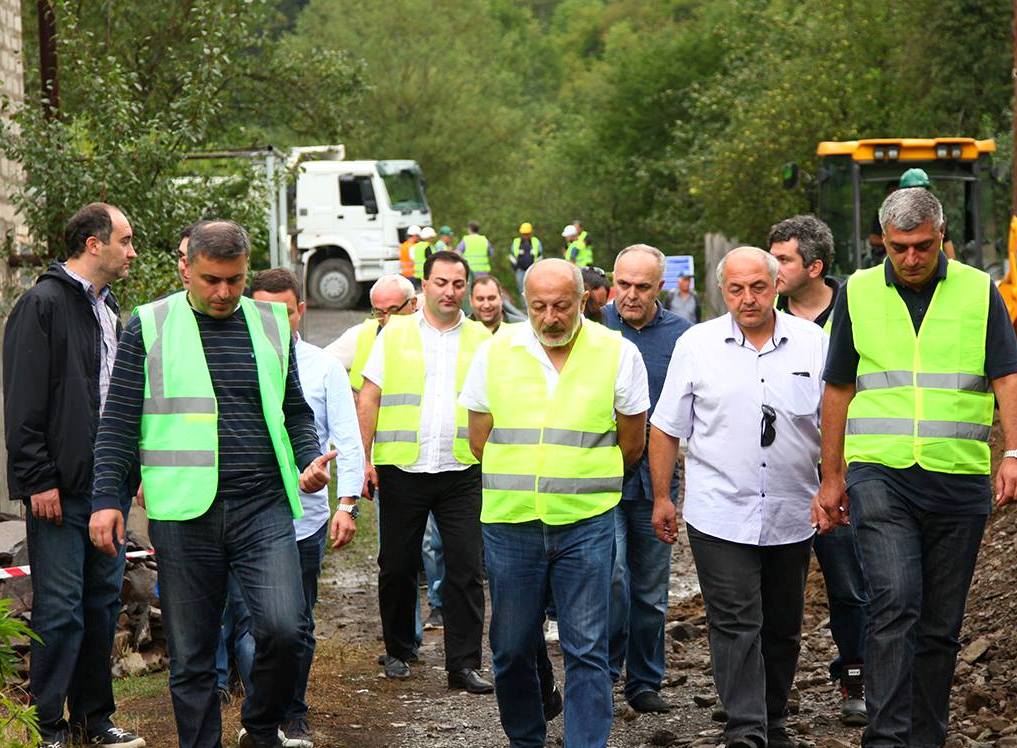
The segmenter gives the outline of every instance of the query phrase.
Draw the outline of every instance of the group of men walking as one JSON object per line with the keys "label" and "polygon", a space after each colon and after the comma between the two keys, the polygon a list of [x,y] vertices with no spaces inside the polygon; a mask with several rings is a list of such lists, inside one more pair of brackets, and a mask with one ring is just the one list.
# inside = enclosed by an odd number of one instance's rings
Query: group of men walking
{"label": "group of men walking", "polygon": [[[475,226],[456,250],[436,247],[421,260],[419,297],[406,275],[383,276],[371,291],[372,315],[322,352],[298,338],[301,291],[287,270],[260,272],[244,297],[250,245],[242,228],[227,221],[202,222],[190,231],[181,259],[182,291],[138,308],[122,331],[109,283],[126,275],[134,253],[129,220],[112,205],[87,205],[68,225],[68,261],[54,264],[17,303],[3,344],[10,493],[26,498],[35,600],[31,682],[46,746],[63,748],[75,733],[99,745],[139,748],[145,740],[114,725],[108,662],[123,570],[124,527],[133,494],[148,512],[171,658],[170,684],[181,747],[221,745],[214,659],[228,587],[243,600],[254,644],[240,745],[309,747],[312,741],[304,695],[313,649],[313,609],[327,526],[335,548],[353,538],[360,497],[377,498],[379,525],[379,602],[385,650],[379,661],[387,678],[410,678],[420,643],[417,572],[429,520],[443,548],[440,603],[448,686],[475,694],[495,693],[503,730],[514,748],[544,746],[548,722],[563,711],[566,747],[606,746],[612,720],[612,681],[624,680],[624,698],[637,712],[663,712],[664,638],[672,544],[678,541],[679,443],[685,439],[684,522],[707,612],[711,658],[729,746],[791,748],[785,718],[799,651],[806,575],[813,547],[826,577],[837,657],[829,671],[843,689],[841,720],[865,727],[863,745],[942,745],[965,599],[992,497],[987,443],[997,402],[1006,450],[995,480],[997,505],[1017,495],[1017,337],[989,276],[942,255],[943,208],[927,190],[912,187],[889,195],[879,213],[888,260],[840,285],[829,277],[833,246],[829,229],[811,215],[776,223],[765,250],[746,246],[728,252],[715,271],[728,314],[694,326],[660,303],[665,256],[650,245],[631,245],[615,257],[612,301],[584,318],[590,294],[578,253],[566,259],[543,259],[531,228],[512,244],[527,317],[514,320],[489,265],[493,249]],[[542,625],[554,609],[565,663],[564,697],[548,658]],[[483,675],[484,572],[490,588],[493,683]],[[330,517],[325,486],[337,458],[339,507]],[[473,320],[461,310],[470,293]]]}

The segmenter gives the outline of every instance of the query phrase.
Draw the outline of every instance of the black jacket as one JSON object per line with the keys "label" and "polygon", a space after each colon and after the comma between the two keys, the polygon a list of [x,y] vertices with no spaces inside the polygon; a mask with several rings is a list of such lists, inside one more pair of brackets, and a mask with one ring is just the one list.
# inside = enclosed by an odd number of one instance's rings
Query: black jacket
{"label": "black jacket", "polygon": [[[99,369],[102,334],[84,287],[66,273],[59,263],[53,263],[37,280],[36,285],[20,297],[8,319],[3,340],[3,384],[8,483],[11,498],[19,499],[53,488],[59,488],[62,500],[71,497],[89,498],[92,488],[93,449],[99,421]],[[119,318],[119,307],[111,293],[105,301]],[[122,330],[118,321],[117,334]]]}

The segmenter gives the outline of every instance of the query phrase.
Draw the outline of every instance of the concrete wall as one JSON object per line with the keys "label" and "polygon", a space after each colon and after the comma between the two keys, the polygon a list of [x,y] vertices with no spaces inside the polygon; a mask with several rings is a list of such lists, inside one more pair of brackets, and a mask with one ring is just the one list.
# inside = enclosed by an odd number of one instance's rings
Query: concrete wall
{"label": "concrete wall", "polygon": [[[21,15],[20,0],[0,0],[0,91],[12,100],[15,107],[20,106],[24,98]],[[9,196],[16,191],[22,180],[22,171],[17,163],[0,157],[0,284],[5,285],[10,282],[9,271],[5,256],[8,248],[8,236],[12,240],[14,249],[27,245],[28,237],[24,224],[15,215],[14,207]],[[22,509],[22,503],[8,501],[6,479],[6,452],[4,440],[0,437],[0,512],[19,513]],[[0,433],[2,433],[2,411],[0,411]]]}

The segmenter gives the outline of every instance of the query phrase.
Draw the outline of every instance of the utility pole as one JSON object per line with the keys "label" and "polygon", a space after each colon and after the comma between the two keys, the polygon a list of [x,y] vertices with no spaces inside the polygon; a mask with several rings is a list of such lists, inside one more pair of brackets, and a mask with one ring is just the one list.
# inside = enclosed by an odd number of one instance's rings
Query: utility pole
{"label": "utility pole", "polygon": [[57,63],[56,26],[55,12],[51,0],[37,0],[37,11],[39,31],[40,69],[44,111],[47,119],[56,117],[60,107],[59,86]]}

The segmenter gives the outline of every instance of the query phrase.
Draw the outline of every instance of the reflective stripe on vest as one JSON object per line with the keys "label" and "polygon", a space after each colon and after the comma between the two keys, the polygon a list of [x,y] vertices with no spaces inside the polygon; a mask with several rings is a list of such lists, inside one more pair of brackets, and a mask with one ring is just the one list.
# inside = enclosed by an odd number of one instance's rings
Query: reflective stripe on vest
{"label": "reflective stripe on vest", "polygon": [[487,394],[494,425],[484,449],[482,522],[520,523],[537,519],[552,525],[568,524],[606,512],[620,500],[624,471],[621,451],[618,445],[614,408],[614,393],[622,346],[621,335],[596,324],[583,324],[553,393],[549,395],[541,365],[513,336],[496,336],[488,349]]}
{"label": "reflective stripe on vest", "polygon": [[463,238],[464,250],[463,256],[467,261],[472,272],[477,273],[486,273],[491,271],[490,258],[488,252],[489,241],[485,235],[479,234],[468,234]]}
{"label": "reflective stripe on vest", "polygon": [[906,305],[893,285],[886,285],[883,265],[853,274],[846,287],[855,347],[860,355],[853,398],[849,407],[844,452],[848,462],[872,462],[902,469],[917,463],[927,470],[957,474],[989,474],[990,465],[987,441],[991,431],[994,398],[983,368],[989,303],[989,277],[983,272],[950,260],[946,278],[939,282],[917,336]]}
{"label": "reflective stripe on vest", "polygon": [[353,360],[349,374],[351,388],[359,391],[363,385],[363,370],[376,339],[379,327],[376,320],[369,318],[363,322],[357,335],[356,346]]}
{"label": "reflective stripe on vest", "polygon": [[[543,254],[542,244],[539,239],[535,237],[531,237],[531,254],[534,260],[535,261],[541,258]],[[510,252],[513,257],[518,257],[521,252],[521,237],[514,238],[510,248]]]}
{"label": "reflective stripe on vest", "polygon": [[[384,329],[384,379],[374,443],[373,464],[411,465],[418,461],[420,451],[419,434],[425,375],[424,353],[419,314],[390,317]],[[464,319],[459,334],[454,393],[443,393],[442,397],[454,397],[458,400],[469,366],[478,347],[491,336],[488,330],[480,323]],[[453,457],[462,464],[477,464],[469,447],[468,434],[468,411],[456,403],[455,430],[453,438]]]}
{"label": "reflective stripe on vest", "polygon": [[[155,519],[184,520],[202,515],[212,503],[218,490],[218,407],[197,324],[184,292],[137,308],[146,352],[145,383],[139,451],[148,516]],[[297,472],[282,410],[289,359],[290,329],[284,305],[241,299],[240,304],[252,341],[262,399],[262,410],[294,516],[301,517]]]}

